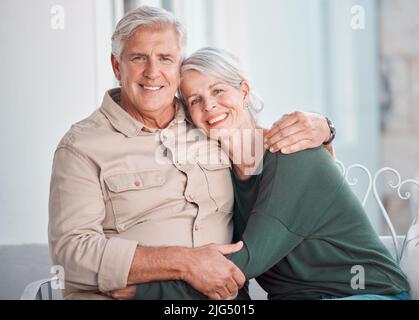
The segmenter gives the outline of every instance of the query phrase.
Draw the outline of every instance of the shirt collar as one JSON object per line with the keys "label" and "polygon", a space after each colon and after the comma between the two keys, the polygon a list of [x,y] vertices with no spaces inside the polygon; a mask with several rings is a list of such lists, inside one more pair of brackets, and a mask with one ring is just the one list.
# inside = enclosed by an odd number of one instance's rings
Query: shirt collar
{"label": "shirt collar", "polygon": [[[100,110],[106,117],[114,128],[128,137],[134,137],[149,132],[153,133],[159,131],[159,129],[146,127],[144,124],[136,120],[127,113],[119,104],[121,92],[121,88],[114,88],[105,93]],[[185,108],[178,98],[174,97],[176,112],[174,119],[169,123],[168,127],[174,124],[178,124],[185,121],[192,123],[186,114]]]}

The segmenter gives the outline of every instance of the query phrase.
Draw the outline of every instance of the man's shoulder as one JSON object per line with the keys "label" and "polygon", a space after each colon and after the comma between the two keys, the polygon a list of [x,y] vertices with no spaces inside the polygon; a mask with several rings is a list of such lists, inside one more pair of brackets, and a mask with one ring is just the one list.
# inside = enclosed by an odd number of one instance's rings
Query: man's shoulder
{"label": "man's shoulder", "polygon": [[98,136],[99,133],[111,128],[107,119],[103,113],[98,108],[89,116],[73,124],[70,129],[66,132],[58,144],[57,148],[64,147],[73,147],[80,142],[86,140],[90,140]]}

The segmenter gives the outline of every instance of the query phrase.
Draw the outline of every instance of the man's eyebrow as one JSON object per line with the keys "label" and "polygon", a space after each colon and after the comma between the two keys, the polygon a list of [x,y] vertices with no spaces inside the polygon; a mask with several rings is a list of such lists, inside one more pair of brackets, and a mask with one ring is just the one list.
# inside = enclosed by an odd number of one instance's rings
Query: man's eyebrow
{"label": "man's eyebrow", "polygon": [[[144,57],[149,57],[149,54],[138,52],[131,52],[133,53],[128,53],[128,57],[137,57],[135,56]],[[160,53],[156,55],[159,57],[174,58],[175,56],[174,54],[170,53]]]}
{"label": "man's eyebrow", "polygon": [[147,54],[139,52],[131,52],[133,53],[128,53],[129,58],[130,57],[137,56],[148,56]]}

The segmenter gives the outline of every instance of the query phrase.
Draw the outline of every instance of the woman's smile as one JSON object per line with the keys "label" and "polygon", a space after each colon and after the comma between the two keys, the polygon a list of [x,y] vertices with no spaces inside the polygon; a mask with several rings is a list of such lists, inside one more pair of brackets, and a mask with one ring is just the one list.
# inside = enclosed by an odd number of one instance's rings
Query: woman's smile
{"label": "woman's smile", "polygon": [[228,115],[227,113],[218,113],[213,115],[212,115],[208,117],[207,121],[208,125],[212,128],[217,126],[222,123],[227,119]]}

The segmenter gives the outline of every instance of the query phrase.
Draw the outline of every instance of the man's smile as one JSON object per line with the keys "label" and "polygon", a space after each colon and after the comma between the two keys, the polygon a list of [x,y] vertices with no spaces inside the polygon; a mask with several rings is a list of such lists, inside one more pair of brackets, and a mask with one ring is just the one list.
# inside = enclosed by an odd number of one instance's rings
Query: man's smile
{"label": "man's smile", "polygon": [[144,90],[151,91],[157,91],[163,88],[165,86],[152,86],[140,85]]}

